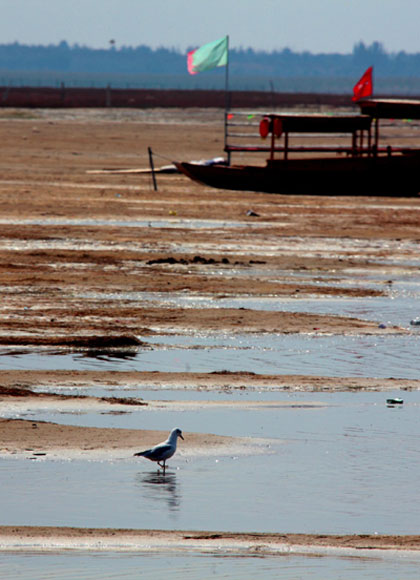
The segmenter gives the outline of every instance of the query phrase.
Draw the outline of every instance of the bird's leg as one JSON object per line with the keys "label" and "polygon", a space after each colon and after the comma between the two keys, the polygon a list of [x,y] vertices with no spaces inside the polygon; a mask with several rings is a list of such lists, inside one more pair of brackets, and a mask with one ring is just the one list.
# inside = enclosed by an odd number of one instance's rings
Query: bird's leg
{"label": "bird's leg", "polygon": [[163,469],[164,474],[166,470],[166,460],[163,460],[163,466],[161,462],[157,462],[158,466],[162,469]]}

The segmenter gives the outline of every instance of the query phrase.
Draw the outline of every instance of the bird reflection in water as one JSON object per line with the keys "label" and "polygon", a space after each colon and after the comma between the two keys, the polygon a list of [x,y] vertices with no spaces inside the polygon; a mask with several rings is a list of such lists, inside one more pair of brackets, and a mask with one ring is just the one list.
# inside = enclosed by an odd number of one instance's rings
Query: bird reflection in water
{"label": "bird reflection in water", "polygon": [[181,497],[178,489],[178,485],[175,474],[161,471],[156,472],[151,472],[138,474],[136,478],[137,483],[142,489],[147,497],[148,501],[153,500],[159,502],[163,501],[167,503],[170,512],[178,511],[181,501]]}

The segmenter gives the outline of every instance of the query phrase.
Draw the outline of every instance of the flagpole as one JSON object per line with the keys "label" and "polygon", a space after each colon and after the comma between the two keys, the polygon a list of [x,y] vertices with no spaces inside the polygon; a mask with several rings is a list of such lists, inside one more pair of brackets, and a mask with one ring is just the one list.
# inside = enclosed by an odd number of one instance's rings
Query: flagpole
{"label": "flagpole", "polygon": [[[225,150],[227,145],[228,129],[228,114],[230,106],[229,80],[229,35],[227,35],[227,60],[225,70],[225,124],[224,122],[225,130]],[[230,165],[230,157],[231,159],[230,151],[227,151],[227,164]]]}
{"label": "flagpole", "polygon": [[225,89],[226,93],[228,93],[229,85],[229,35],[227,35],[227,59],[225,71]]}

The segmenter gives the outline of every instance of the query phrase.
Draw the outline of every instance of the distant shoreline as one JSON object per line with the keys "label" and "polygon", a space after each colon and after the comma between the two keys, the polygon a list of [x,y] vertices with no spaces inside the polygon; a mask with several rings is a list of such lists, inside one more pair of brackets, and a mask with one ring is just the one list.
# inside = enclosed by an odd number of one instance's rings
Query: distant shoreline
{"label": "distant shoreline", "polygon": [[[67,87],[63,86],[59,88],[30,86],[22,87],[14,87],[0,86],[0,107],[18,108],[89,108],[93,107],[144,108],[225,108],[225,91],[219,90],[136,89],[98,88],[81,88]],[[351,94],[289,93],[257,91],[231,91],[230,96],[231,108],[242,108],[311,106],[352,107]]]}
{"label": "distant shoreline", "polygon": [[[29,87],[0,87],[0,103],[2,107],[42,108],[47,107],[57,108],[90,107],[167,108],[225,108],[225,92],[220,90],[132,89],[105,88],[43,87]],[[310,105],[351,106],[351,95],[307,93],[272,93],[260,91],[231,91],[231,106],[236,108]]]}

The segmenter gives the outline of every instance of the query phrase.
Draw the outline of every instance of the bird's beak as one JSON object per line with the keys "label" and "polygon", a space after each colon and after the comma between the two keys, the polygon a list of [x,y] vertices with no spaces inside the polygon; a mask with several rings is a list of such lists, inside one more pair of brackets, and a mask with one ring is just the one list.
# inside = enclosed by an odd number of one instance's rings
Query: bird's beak
{"label": "bird's beak", "polygon": [[183,441],[184,439],[184,438],[182,434],[179,434],[179,436]]}

